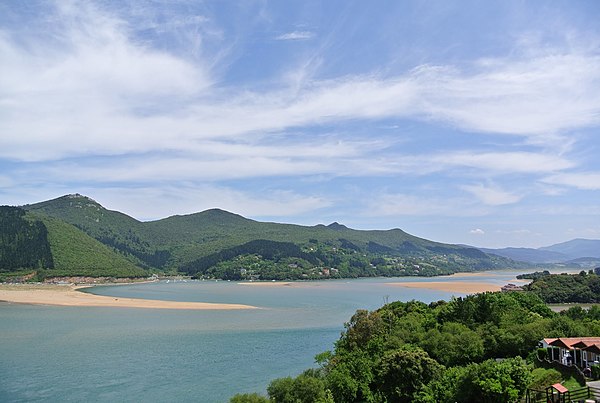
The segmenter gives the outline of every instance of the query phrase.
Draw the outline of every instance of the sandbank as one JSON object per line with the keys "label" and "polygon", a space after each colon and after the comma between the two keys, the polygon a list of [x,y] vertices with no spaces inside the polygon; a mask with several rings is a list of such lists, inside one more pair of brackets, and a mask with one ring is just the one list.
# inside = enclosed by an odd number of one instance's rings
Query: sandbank
{"label": "sandbank", "polygon": [[168,301],[102,296],[76,291],[82,287],[66,285],[0,285],[0,301],[12,303],[41,305],[64,306],[93,307],[112,307],[158,309],[193,310],[226,310],[255,309],[259,308],[249,305],[215,303]]}
{"label": "sandbank", "polygon": [[418,288],[449,292],[454,292],[466,294],[477,293],[489,291],[501,291],[501,286],[492,283],[463,281],[439,281],[437,282],[404,282],[388,283],[392,285],[410,288]]}

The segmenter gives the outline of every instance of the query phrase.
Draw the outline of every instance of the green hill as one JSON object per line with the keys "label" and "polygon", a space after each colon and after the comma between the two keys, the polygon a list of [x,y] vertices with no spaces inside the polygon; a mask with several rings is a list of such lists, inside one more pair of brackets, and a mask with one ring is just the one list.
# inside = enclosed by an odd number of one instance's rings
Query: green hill
{"label": "green hill", "polygon": [[179,271],[198,276],[242,278],[320,278],[324,276],[350,277],[384,275],[433,275],[498,268],[514,267],[516,263],[506,258],[490,255],[473,248],[439,243],[412,236],[399,229],[370,231],[354,230],[339,224],[308,226],[260,222],[218,209],[187,215],[180,215],[149,222],[141,222],[120,212],[108,210],[90,198],[76,194],[22,207],[29,212],[58,219],[67,222],[96,240],[118,252],[133,265],[169,271]]}
{"label": "green hill", "polygon": [[70,224],[60,219],[47,216],[40,212],[27,212],[22,208],[3,206],[0,209],[0,273],[2,278],[26,275],[35,271],[38,278],[63,276],[122,277],[138,277],[147,276],[148,272],[138,267],[123,255]]}
{"label": "green hill", "polygon": [[157,267],[164,267],[170,256],[168,252],[159,250],[153,247],[155,243],[152,236],[148,234],[148,226],[138,220],[119,212],[106,209],[98,203],[92,199],[78,194],[74,194],[35,204],[22,207],[28,211],[41,214],[59,219],[71,224],[102,243],[117,250],[131,262],[136,265],[148,268]]}
{"label": "green hill", "polygon": [[44,275],[50,277],[64,276],[119,277],[148,277],[148,272],[138,267],[122,255],[75,227],[59,219],[39,216],[41,220],[48,230],[48,238],[55,267],[44,271]]}

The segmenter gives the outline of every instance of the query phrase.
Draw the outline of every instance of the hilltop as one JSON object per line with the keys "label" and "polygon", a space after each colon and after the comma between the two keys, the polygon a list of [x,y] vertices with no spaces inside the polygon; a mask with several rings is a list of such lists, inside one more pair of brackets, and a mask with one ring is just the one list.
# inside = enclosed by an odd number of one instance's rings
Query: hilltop
{"label": "hilltop", "polygon": [[[78,194],[73,194],[38,203],[21,206],[29,220],[43,224],[47,230],[54,261],[65,267],[75,265],[64,256],[76,259],[78,254],[90,255],[82,261],[88,266],[121,266],[131,270],[158,271],[188,274],[194,276],[239,279],[292,279],[305,278],[450,274],[456,272],[515,267],[518,263],[505,258],[485,253],[475,248],[434,242],[408,234],[400,229],[363,231],[351,229],[337,222],[327,225],[306,226],[255,221],[224,210],[214,209],[187,215],[177,215],[156,221],[142,222],[121,212],[107,209],[91,198]],[[88,262],[92,255],[105,257],[102,264]],[[56,241],[70,236],[71,241],[61,243]],[[12,266],[4,264],[3,270],[16,270]],[[49,271],[57,267],[41,264]],[[74,250],[73,244],[80,245],[79,251]]]}

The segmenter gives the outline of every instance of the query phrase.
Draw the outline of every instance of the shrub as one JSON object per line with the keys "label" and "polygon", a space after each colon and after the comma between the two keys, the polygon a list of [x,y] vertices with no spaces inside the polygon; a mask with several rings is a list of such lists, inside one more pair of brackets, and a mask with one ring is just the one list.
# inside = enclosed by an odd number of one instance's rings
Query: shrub
{"label": "shrub", "polygon": [[591,368],[592,379],[596,380],[600,379],[600,365],[592,365]]}
{"label": "shrub", "polygon": [[543,360],[547,359],[548,353],[547,349],[545,348],[538,348],[537,353],[539,359],[542,360]]}

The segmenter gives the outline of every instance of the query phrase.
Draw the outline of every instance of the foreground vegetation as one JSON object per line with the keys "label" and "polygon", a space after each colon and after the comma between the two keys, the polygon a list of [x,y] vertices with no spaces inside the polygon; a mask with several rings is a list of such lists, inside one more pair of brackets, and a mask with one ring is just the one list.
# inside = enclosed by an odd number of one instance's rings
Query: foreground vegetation
{"label": "foreground vegetation", "polygon": [[[427,304],[416,301],[390,303],[373,312],[359,310],[350,320],[332,352],[326,352],[315,357],[320,368],[307,370],[297,377],[276,379],[268,387],[269,399],[279,402],[397,402],[404,401],[437,402],[474,401],[483,402],[514,402],[523,397],[528,387],[542,387],[562,380],[566,377],[555,370],[535,368],[533,356],[537,350],[537,343],[545,337],[600,336],[600,309],[594,308],[587,312],[580,309],[571,309],[560,314],[552,312],[534,293],[509,293],[486,293]],[[270,400],[256,394],[234,396],[231,402],[262,402]]]}

